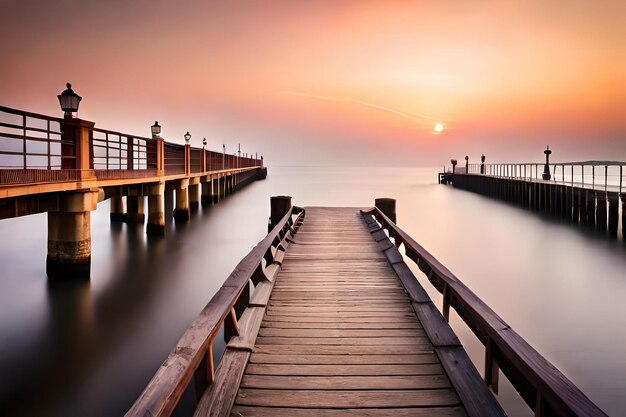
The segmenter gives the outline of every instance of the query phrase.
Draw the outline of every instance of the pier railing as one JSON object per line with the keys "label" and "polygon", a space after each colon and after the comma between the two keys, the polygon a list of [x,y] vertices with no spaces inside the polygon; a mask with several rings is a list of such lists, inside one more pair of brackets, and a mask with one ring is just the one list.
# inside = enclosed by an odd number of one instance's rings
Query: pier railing
{"label": "pier railing", "polygon": [[407,257],[413,260],[433,285],[443,296],[442,312],[447,321],[451,306],[485,347],[485,381],[497,394],[499,368],[503,372],[519,394],[534,411],[536,416],[607,416],[580,391],[572,382],[530,345],[450,271],[377,208],[373,208],[363,214],[372,215],[393,240],[396,247],[403,245]]}
{"label": "pier railing", "polygon": [[[548,171],[550,175],[550,182],[584,188],[622,193],[624,189],[624,179],[626,162],[616,161],[586,161],[582,162],[561,162],[548,164]],[[542,177],[545,169],[545,163],[495,163],[493,164],[468,164],[466,172],[465,167],[456,167],[456,173],[465,174],[480,174],[502,178],[519,179],[529,181],[544,181]]]}
{"label": "pier railing", "polygon": [[[183,335],[130,410],[126,413],[126,417],[161,417],[170,416],[176,408],[184,393],[192,382],[198,403],[208,388],[220,383],[216,378],[214,354],[214,342],[222,326],[224,330],[224,340],[227,344],[235,336],[245,337],[245,329],[255,326],[252,322],[259,321],[247,312],[256,306],[252,300],[259,292],[270,294],[271,286],[263,285],[271,282],[278,271],[287,245],[304,219],[305,211],[297,207],[292,207],[266,237],[253,248],[239,263],[218,291]],[[240,342],[237,348],[249,351],[252,347]],[[252,299],[250,292],[251,282],[255,286]]]}
{"label": "pier railing", "polygon": [[93,170],[97,179],[117,179],[150,177],[160,175],[200,174],[205,172],[263,166],[262,159],[237,156],[165,141],[160,138],[151,138],[110,130],[96,128],[93,123],[77,119],[58,118],[0,106],[0,185],[27,184],[41,182],[64,182],[81,180],[81,172]]}

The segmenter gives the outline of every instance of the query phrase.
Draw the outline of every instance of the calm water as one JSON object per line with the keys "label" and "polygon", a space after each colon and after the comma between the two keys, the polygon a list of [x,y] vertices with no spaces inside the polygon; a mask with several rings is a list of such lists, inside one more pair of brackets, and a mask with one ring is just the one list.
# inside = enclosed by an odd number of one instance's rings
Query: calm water
{"label": "calm water", "polygon": [[[45,277],[46,215],[0,221],[0,414],[23,416],[123,416],[188,325],[243,256],[265,235],[270,195],[289,194],[296,205],[371,206],[375,197],[396,197],[399,224],[447,266],[610,415],[621,415],[626,402],[626,245],[506,204],[436,184],[436,169],[310,168],[270,167],[268,179],[253,184],[215,206],[197,212],[185,227],[168,222],[166,238],[146,238],[143,228],[110,223],[108,202],[103,202],[92,216],[92,281],[70,284],[49,284]],[[454,316],[451,321],[481,370],[484,351]],[[511,415],[531,415],[504,383],[500,396]],[[416,271],[425,288],[430,289],[428,281]],[[439,294],[430,292],[440,306]]]}

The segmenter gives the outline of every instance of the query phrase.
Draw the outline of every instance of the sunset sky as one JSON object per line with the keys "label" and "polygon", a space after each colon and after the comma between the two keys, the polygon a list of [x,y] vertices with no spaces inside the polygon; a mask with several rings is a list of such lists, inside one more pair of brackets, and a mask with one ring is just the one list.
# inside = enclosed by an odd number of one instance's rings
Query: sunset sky
{"label": "sunset sky", "polygon": [[[599,2],[554,0],[500,1],[218,1],[113,0],[109,1],[69,0],[50,1],[0,0],[0,105],[51,115],[61,115],[56,96],[69,81],[83,98],[79,115],[102,128],[149,136],[149,126],[158,119],[167,140],[182,142],[184,133],[189,130],[197,147],[205,135],[211,148],[220,149],[223,142],[231,152],[239,141],[244,151],[262,153],[269,165],[411,165],[438,166],[468,153],[475,162],[483,152],[489,161],[541,161],[544,147],[550,143],[555,160],[626,159],[626,0],[612,0]],[[445,126],[441,135],[433,132],[437,122]]]}

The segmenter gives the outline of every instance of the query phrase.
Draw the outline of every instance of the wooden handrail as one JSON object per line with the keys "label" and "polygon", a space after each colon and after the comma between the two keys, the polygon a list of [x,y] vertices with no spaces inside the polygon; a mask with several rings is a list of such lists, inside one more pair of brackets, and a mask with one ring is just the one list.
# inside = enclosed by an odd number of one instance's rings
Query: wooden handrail
{"label": "wooden handrail", "polygon": [[497,370],[501,369],[521,396],[534,411],[537,416],[553,415],[560,416],[607,416],[604,412],[598,407],[560,371],[531,346],[486,304],[433,256],[377,208],[373,208],[363,212],[364,215],[373,215],[378,222],[394,241],[396,248],[404,244],[406,256],[413,260],[433,285],[443,296],[443,315],[448,320],[449,307],[453,308],[486,348],[485,369],[485,382],[497,391]]}
{"label": "wooden handrail", "polygon": [[[278,248],[292,234],[292,227],[297,227],[304,215],[304,210],[293,206],[271,232],[261,241],[241,260],[221,287],[183,335],[130,410],[126,413],[126,417],[137,417],[142,416],[161,417],[170,416],[176,407],[182,395],[194,376],[200,371],[205,372],[204,377],[208,384],[213,383],[213,341],[223,322],[225,326],[225,333],[233,333],[224,337],[227,343],[231,335],[237,335],[237,321],[249,303],[249,281],[251,280],[256,284],[266,276],[264,270],[272,264]],[[234,331],[229,332],[226,328],[229,324]],[[293,218],[294,214],[298,215],[294,222]],[[265,258],[266,266],[262,266]],[[232,323],[227,319],[232,319]]]}

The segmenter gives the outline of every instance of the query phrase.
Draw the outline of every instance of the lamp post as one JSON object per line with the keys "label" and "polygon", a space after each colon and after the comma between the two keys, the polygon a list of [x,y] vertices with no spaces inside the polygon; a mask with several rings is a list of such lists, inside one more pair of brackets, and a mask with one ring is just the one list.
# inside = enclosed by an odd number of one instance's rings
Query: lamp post
{"label": "lamp post", "polygon": [[222,170],[226,169],[225,168],[225,148],[226,150],[225,144],[223,144],[223,148],[222,165]]}
{"label": "lamp post", "polygon": [[237,168],[241,167],[240,166],[241,150],[240,144],[238,144],[238,151],[237,164]]}
{"label": "lamp post", "polygon": [[79,104],[82,99],[82,97],[76,94],[72,89],[70,83],[66,83],[67,89],[57,96],[62,109],[65,113],[64,117],[68,119],[72,119],[72,113],[77,112],[79,107]]}
{"label": "lamp post", "polygon": [[464,173],[468,174],[469,172],[469,158],[466,154],[465,158],[466,164],[466,172]]}
{"label": "lamp post", "polygon": [[161,132],[161,125],[159,125],[158,121],[155,121],[154,125],[151,126],[151,131],[153,138],[156,138]]}
{"label": "lamp post", "polygon": [[544,167],[544,171],[542,177],[543,180],[550,180],[551,176],[549,166],[549,157],[552,152],[549,147],[548,145],[547,148],[544,152],[546,156],[546,161]]}
{"label": "lamp post", "polygon": [[206,138],[203,138],[202,145],[203,145],[202,148],[201,158],[202,162],[202,168],[203,172],[206,172],[207,171],[206,154],[205,147],[206,149],[207,142]]}
{"label": "lamp post", "polygon": [[485,165],[484,165],[486,157],[483,153],[481,156],[481,164],[480,173],[484,175],[485,171]]}
{"label": "lamp post", "polygon": [[187,132],[184,136],[186,146],[187,145],[189,145],[191,137],[191,136],[189,132]]}
{"label": "lamp post", "polygon": [[455,174],[456,166],[458,162],[456,159],[451,159],[452,169],[452,173]]}

